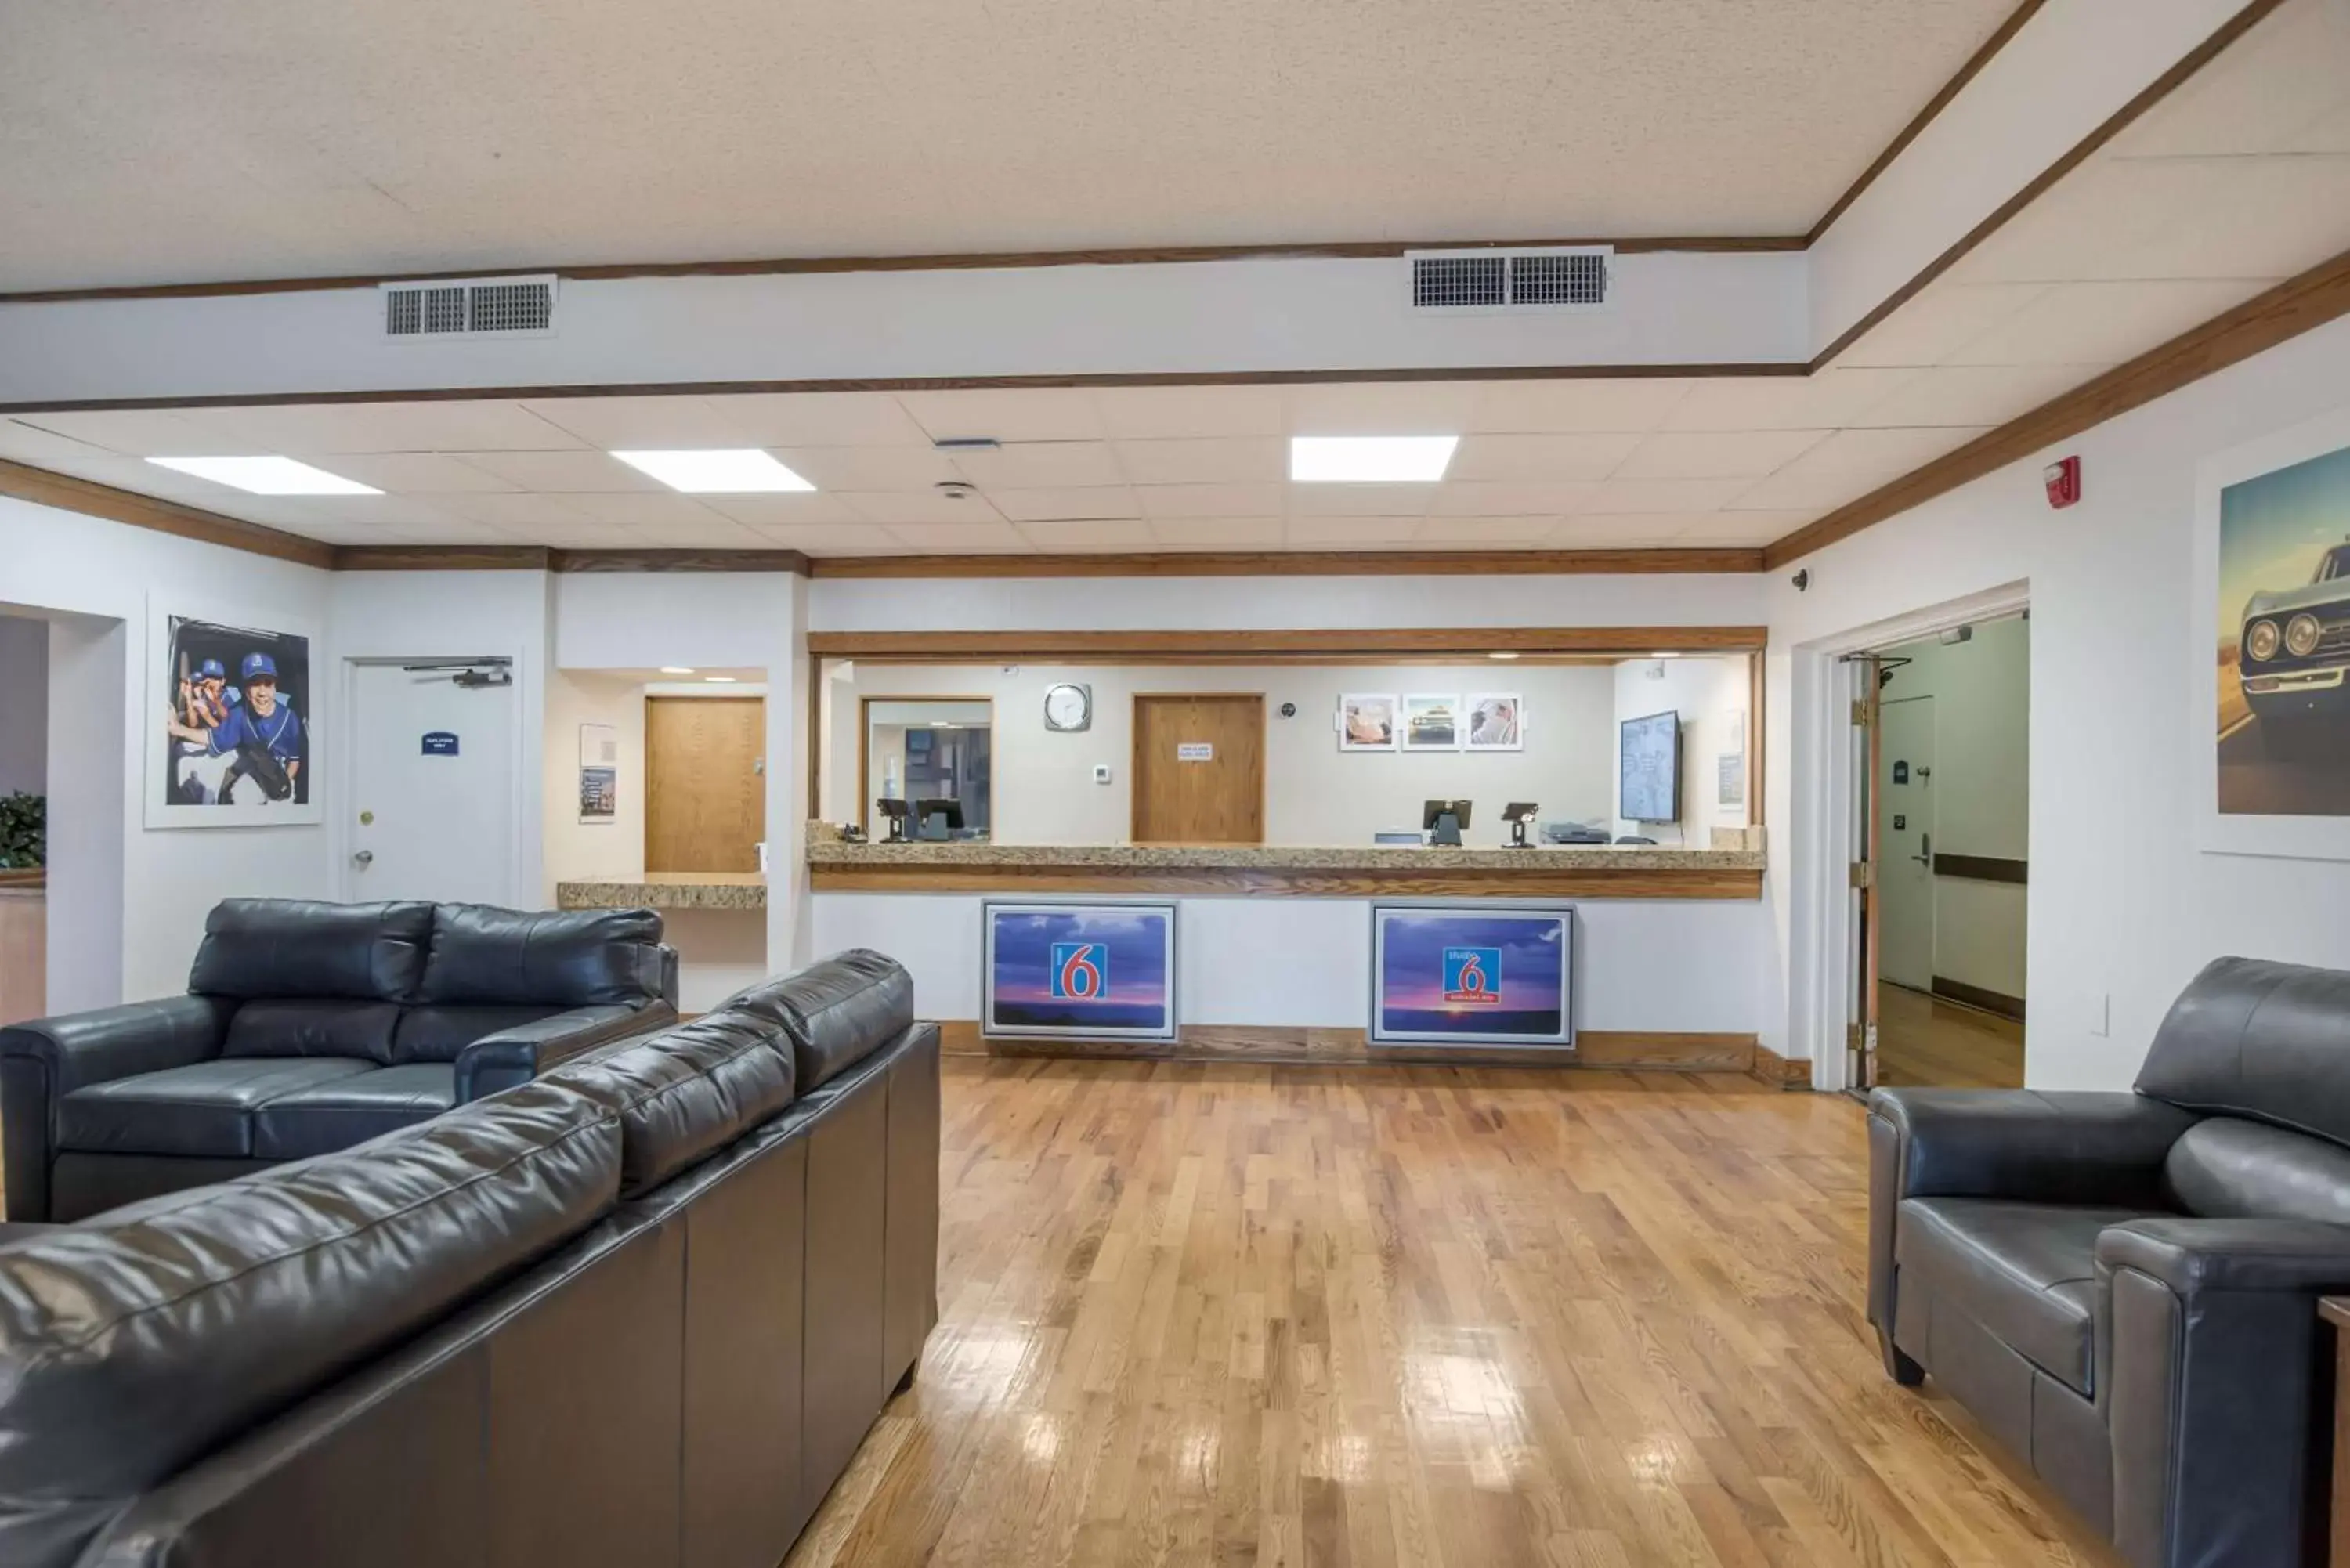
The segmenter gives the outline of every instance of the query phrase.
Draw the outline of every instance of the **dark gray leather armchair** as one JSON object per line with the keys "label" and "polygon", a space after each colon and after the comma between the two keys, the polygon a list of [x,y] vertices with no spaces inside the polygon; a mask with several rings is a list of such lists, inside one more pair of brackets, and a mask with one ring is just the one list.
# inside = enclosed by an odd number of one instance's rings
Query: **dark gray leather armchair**
{"label": "dark gray leather armchair", "polygon": [[676,954],[661,944],[662,920],[650,909],[540,913],[413,902],[344,905],[288,900],[228,899],[211,911],[185,994],[0,1029],[0,1139],[10,1220],[69,1221],[133,1200],[343,1148],[516,1085],[590,1046],[660,1027],[675,1019]]}
{"label": "dark gray leather armchair", "polygon": [[2350,1288],[2350,973],[2234,958],[2213,961],[2183,992],[2158,1030],[2133,1093],[1878,1089],[1870,1099],[1871,1208],[1868,1314],[1897,1382],[1933,1377],[2140,1568],[2282,1567],[2322,1561],[2331,1361],[2315,1309],[2320,1295]]}

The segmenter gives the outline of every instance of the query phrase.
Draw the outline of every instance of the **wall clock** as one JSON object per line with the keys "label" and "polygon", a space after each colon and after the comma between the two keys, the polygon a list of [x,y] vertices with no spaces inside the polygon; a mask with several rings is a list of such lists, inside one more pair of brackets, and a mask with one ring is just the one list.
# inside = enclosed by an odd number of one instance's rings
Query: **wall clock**
{"label": "wall clock", "polygon": [[1059,683],[1048,688],[1043,704],[1047,731],[1068,732],[1087,731],[1091,723],[1093,701],[1089,684]]}

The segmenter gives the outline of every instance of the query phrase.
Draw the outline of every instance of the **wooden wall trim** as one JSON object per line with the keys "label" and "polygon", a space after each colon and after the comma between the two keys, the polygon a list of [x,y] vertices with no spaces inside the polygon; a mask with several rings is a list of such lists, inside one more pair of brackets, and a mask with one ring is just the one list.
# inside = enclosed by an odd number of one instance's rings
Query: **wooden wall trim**
{"label": "wooden wall trim", "polygon": [[1938,997],[1962,1003],[2020,1023],[2026,1022],[2027,1005],[2025,999],[1937,975],[1930,981],[1932,993]]}
{"label": "wooden wall trim", "polygon": [[1295,659],[1321,656],[1404,656],[1502,651],[1541,653],[1745,652],[1765,647],[1768,628],[1761,626],[1688,626],[1680,627],[1513,627],[1450,628],[1194,629],[810,632],[806,639],[810,657],[924,662],[1066,659],[1090,662],[1135,662],[1207,654],[1227,659]]}
{"label": "wooden wall trim", "polygon": [[2022,859],[1936,853],[1932,866],[1933,875],[2018,885],[2028,883],[2028,862]]}
{"label": "wooden wall trim", "polygon": [[1920,504],[2350,313],[2350,251],[2346,251],[2206,323],[2147,352],[1770,545],[1763,553],[1764,567],[1772,571]]}
{"label": "wooden wall trim", "polygon": [[0,494],[36,504],[207,544],[224,546],[322,569],[332,569],[336,549],[322,542],[174,502],[0,459]]}
{"label": "wooden wall trim", "polygon": [[1758,1040],[1751,1033],[1681,1033],[1621,1031],[1578,1031],[1575,1047],[1505,1049],[1419,1044],[1373,1044],[1363,1029],[1265,1026],[1184,1025],[1175,1044],[1116,1041],[992,1039],[982,1034],[975,1020],[950,1020],[940,1023],[941,1051],[951,1055],[1189,1061],[1284,1065],[1366,1065],[1498,1066],[1744,1074],[1754,1067]]}
{"label": "wooden wall trim", "polygon": [[921,556],[815,557],[808,562],[810,576],[870,578],[1140,576],[1479,575],[1748,574],[1762,570],[1761,547],[1557,550],[1204,552],[1128,554]]}
{"label": "wooden wall trim", "polygon": [[1774,1087],[1790,1090],[1807,1090],[1812,1087],[1813,1064],[1809,1059],[1785,1057],[1757,1041],[1754,1050],[1752,1072],[1755,1077]]}

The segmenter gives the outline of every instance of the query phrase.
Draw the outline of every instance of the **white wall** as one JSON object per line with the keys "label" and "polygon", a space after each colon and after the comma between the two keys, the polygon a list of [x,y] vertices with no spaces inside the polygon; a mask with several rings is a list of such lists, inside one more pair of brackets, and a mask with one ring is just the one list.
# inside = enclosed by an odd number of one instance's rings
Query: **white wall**
{"label": "white wall", "polygon": [[[2180,988],[2209,958],[2232,952],[2350,968],[2350,868],[2337,862],[2209,855],[2195,848],[2194,770],[2210,766],[2210,716],[2192,707],[2199,653],[2191,635],[2190,562],[2197,465],[2210,455],[2342,407],[2350,398],[2350,319],[2322,327],[1809,557],[1810,591],[1797,593],[1784,572],[1771,580],[1773,712],[1820,690],[1815,648],[1906,612],[2028,579],[2032,611],[2029,753],[2032,876],[2029,888],[2027,1083],[2039,1087],[2123,1087],[2134,1077],[2154,1028]],[[1801,803],[1822,784],[1803,771],[1821,740],[1804,727],[1826,707],[1804,701],[1784,746],[1776,735],[1769,815],[1774,888],[1789,887]],[[2084,501],[2061,514],[2045,506],[2040,468],[2068,452],[2083,458]],[[1824,1019],[1799,1013],[1804,1048],[1826,1036]]]}
{"label": "white wall", "polygon": [[[1751,818],[1748,804],[1719,805],[1719,758],[1724,752],[1742,748],[1740,722],[1751,704],[1750,672],[1746,658],[1705,658],[1631,660],[1616,665],[1612,683],[1616,730],[1610,734],[1607,784],[1616,836],[1655,837],[1660,844],[1710,847],[1714,826],[1745,826]],[[1681,728],[1681,816],[1678,826],[1637,822],[1620,815],[1620,723],[1669,710],[1678,712]]]}
{"label": "white wall", "polygon": [[48,627],[44,619],[0,613],[0,797],[18,793],[40,795],[47,792],[47,742],[48,685]]}
{"label": "white wall", "polygon": [[[1601,820],[1610,810],[1615,680],[1608,665],[1542,665],[1521,661],[1475,665],[1243,666],[858,665],[850,680],[835,682],[826,773],[827,819],[854,819],[859,809],[857,726],[861,698],[895,693],[990,698],[994,703],[994,837],[1009,844],[1124,844],[1130,830],[1134,697],[1145,692],[1261,692],[1266,709],[1266,843],[1297,845],[1367,845],[1378,828],[1419,829],[1425,799],[1466,797],[1474,800],[1471,842],[1499,843],[1508,836],[1499,812],[1512,801],[1537,801],[1544,819]],[[1473,691],[1517,692],[1525,699],[1526,748],[1515,753],[1340,753],[1333,725],[1340,692],[1465,694]],[[1048,732],[1043,721],[1044,692],[1063,680],[1093,686],[1093,726],[1076,734]],[[1093,783],[1095,763],[1111,766],[1110,784]],[[871,761],[869,794],[878,791],[881,766]],[[1279,716],[1284,701],[1296,704],[1295,718]]]}
{"label": "white wall", "polygon": [[[53,635],[49,663],[50,920],[47,995],[51,1008],[65,1010],[182,992],[206,912],[227,896],[328,897],[325,829],[316,826],[146,830],[140,784],[153,714],[147,702],[148,609],[151,597],[185,614],[325,623],[328,574],[311,568],[0,496],[0,600],[29,608],[80,618]],[[310,716],[331,730],[334,694],[316,690]],[[314,676],[330,667],[331,635],[311,649]]]}
{"label": "white wall", "polygon": [[[544,902],[553,908],[556,884],[562,881],[630,880],[642,877],[645,820],[644,683],[590,671],[556,670],[548,678],[544,750]],[[614,729],[619,748],[615,815],[597,823],[582,823],[577,807],[580,725],[603,724]]]}

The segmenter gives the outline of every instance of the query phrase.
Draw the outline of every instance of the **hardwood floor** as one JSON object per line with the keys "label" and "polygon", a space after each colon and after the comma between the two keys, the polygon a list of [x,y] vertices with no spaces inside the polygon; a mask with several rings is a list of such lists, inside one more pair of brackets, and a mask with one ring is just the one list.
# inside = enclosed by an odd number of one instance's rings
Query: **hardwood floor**
{"label": "hardwood floor", "polygon": [[2023,1084],[2024,1033],[2022,1023],[1885,981],[1878,991],[1878,1083],[1890,1086],[2018,1087]]}
{"label": "hardwood floor", "polygon": [[1840,1096],[1779,1093],[1741,1075],[951,1059],[946,1068],[941,1322],[911,1391],[893,1403],[793,1554],[789,1564],[1558,1564],[1586,1568],[2113,1563],[1978,1447],[1955,1406],[1890,1384],[1863,1320],[1866,1142],[1860,1108]]}

